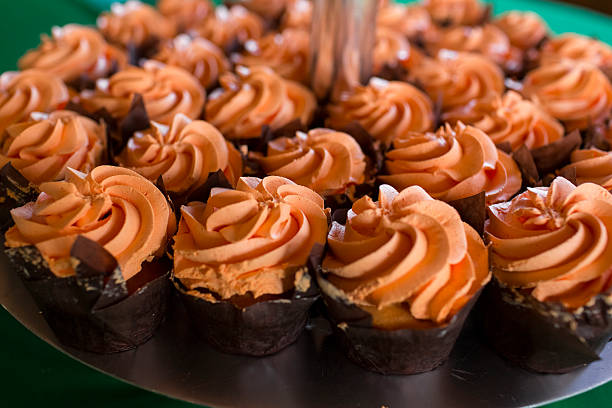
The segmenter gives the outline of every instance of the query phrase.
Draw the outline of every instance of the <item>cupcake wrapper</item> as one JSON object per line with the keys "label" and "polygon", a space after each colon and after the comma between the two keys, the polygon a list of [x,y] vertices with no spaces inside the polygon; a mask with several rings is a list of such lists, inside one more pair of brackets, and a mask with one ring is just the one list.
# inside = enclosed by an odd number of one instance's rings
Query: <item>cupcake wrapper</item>
{"label": "cupcake wrapper", "polygon": [[408,73],[407,69],[397,62],[393,63],[385,63],[382,68],[377,74],[376,76],[380,78],[384,79],[388,81],[402,81],[406,78]]}
{"label": "cupcake wrapper", "polygon": [[511,362],[529,370],[542,373],[564,373],[584,366],[599,359],[598,355],[612,336],[612,293],[600,295],[576,313],[569,311],[559,303],[541,302],[529,295],[522,294],[518,291],[501,286],[495,279],[485,290],[479,312],[483,333],[493,348],[502,356]]}
{"label": "cupcake wrapper", "polygon": [[483,236],[484,232],[484,226],[486,219],[486,196],[484,191],[472,196],[457,200],[449,201],[448,204],[455,208],[459,214],[462,220],[468,224],[477,231],[480,236]]}
{"label": "cupcake wrapper", "polygon": [[0,168],[0,230],[4,231],[12,221],[10,214],[10,210],[25,204],[36,199],[39,193],[38,188],[27,180],[18,170],[14,168],[10,162]]}
{"label": "cupcake wrapper", "polygon": [[607,128],[610,124],[592,124],[582,133],[583,139],[582,149],[596,148],[605,151],[610,151],[611,146],[607,139],[606,134]]}
{"label": "cupcake wrapper", "polygon": [[[87,73],[81,73],[79,77],[67,83],[67,86],[74,89],[79,92],[89,89],[95,89],[97,78],[93,78]],[[109,78],[120,70],[117,61],[113,59],[111,67],[106,74],[104,78]]]}
{"label": "cupcake wrapper", "polygon": [[543,146],[539,148],[531,150],[532,156],[541,178],[548,174],[553,173],[558,169],[569,163],[571,154],[575,149],[579,148],[582,143],[582,139],[578,130],[576,130],[571,132],[561,139],[548,145]]}
{"label": "cupcake wrapper", "polygon": [[531,153],[527,147],[523,145],[511,154],[512,158],[518,165],[522,178],[522,184],[521,191],[525,190],[526,187],[535,187],[541,185],[541,178]]}
{"label": "cupcake wrapper", "polygon": [[372,320],[369,314],[355,305],[329,295],[323,289],[322,294],[335,335],[340,339],[350,360],[364,368],[382,374],[415,374],[433,370],[446,361],[462,329],[465,320],[481,292],[479,292],[444,326],[422,329],[409,329],[385,330],[372,327]]}
{"label": "cupcake wrapper", "polygon": [[140,61],[143,59],[148,59],[154,56],[157,52],[158,47],[160,43],[161,39],[156,36],[149,36],[143,43],[139,45],[132,43],[127,44],[126,49],[129,64],[135,66],[140,66]]}
{"label": "cupcake wrapper", "polygon": [[71,250],[71,257],[78,265],[74,276],[59,278],[52,274],[47,263],[35,246],[4,249],[6,254],[25,284],[57,337],[64,344],[78,349],[99,353],[112,353],[132,349],[151,338],[164,317],[169,293],[169,272],[156,275],[146,283],[137,286],[133,292],[129,290],[133,278],[126,282],[113,256],[97,243],[79,235]]}

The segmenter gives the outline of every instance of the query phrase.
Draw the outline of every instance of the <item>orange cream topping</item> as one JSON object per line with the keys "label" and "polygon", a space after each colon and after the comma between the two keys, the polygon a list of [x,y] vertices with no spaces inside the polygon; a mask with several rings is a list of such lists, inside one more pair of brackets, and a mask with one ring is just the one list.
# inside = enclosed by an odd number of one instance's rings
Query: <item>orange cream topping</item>
{"label": "orange cream topping", "polygon": [[11,125],[0,138],[0,168],[9,162],[24,175],[27,179],[36,184],[63,179],[68,167],[84,172],[88,172],[97,165],[101,164],[106,144],[106,127],[74,112],[58,110],[50,114],[34,113],[29,120]]}
{"label": "orange cream topping", "polygon": [[270,67],[278,74],[284,78],[303,83],[307,83],[309,79],[308,65],[310,49],[309,31],[300,29],[286,29],[280,32],[272,33],[268,34],[257,40],[250,40],[245,43],[245,50],[243,54],[235,54],[233,59],[235,63],[247,66],[253,66],[262,65]]}
{"label": "orange cream topping", "polygon": [[508,37],[512,45],[524,51],[536,47],[548,35],[548,27],[538,14],[532,12],[510,11],[496,18],[492,23],[502,30]]}
{"label": "orange cream topping", "polygon": [[378,9],[377,16],[377,29],[385,28],[402,33],[406,38],[414,39],[420,35],[425,33],[432,28],[432,23],[430,15],[424,7],[420,6],[407,6],[403,4],[388,4]]}
{"label": "orange cream topping", "polygon": [[482,99],[494,95],[501,95],[504,90],[504,76],[499,67],[490,60],[482,55],[469,53],[459,53],[452,51],[442,50],[435,59],[426,59],[410,71],[409,80],[419,82],[433,101],[440,101],[444,110],[466,105],[474,99]]}
{"label": "orange cream topping", "polygon": [[399,65],[409,69],[422,61],[424,57],[422,53],[412,46],[409,41],[405,38],[404,34],[396,30],[384,27],[378,27],[376,31],[376,41],[374,51],[374,60],[373,71],[375,75],[380,73],[386,64],[391,67]]}
{"label": "orange cream topping", "polygon": [[346,226],[334,222],[328,235],[329,250],[321,266],[327,280],[344,294],[349,301],[367,309],[368,306],[380,309],[405,306],[413,318],[442,324],[451,319],[490,278],[487,250],[478,234],[468,225],[462,222],[456,210],[444,202],[432,199],[423,189],[417,186],[410,187],[399,193],[389,185],[381,185],[377,202],[366,196],[355,202],[348,213]]}
{"label": "orange cream topping", "polygon": [[68,82],[77,79],[82,73],[94,80],[109,75],[113,69],[122,69],[127,63],[127,58],[124,52],[108,44],[97,30],[89,27],[72,24],[61,27],[53,27],[52,32],[52,37],[42,36],[42,42],[37,49],[30,50],[19,60],[18,65],[21,70],[35,68],[59,77],[63,80]]}
{"label": "orange cream topping", "polygon": [[576,173],[576,181],[579,185],[586,183],[595,183],[605,188],[610,191],[612,190],[612,153],[599,150],[595,148],[590,149],[579,149],[572,152],[571,157],[571,163],[561,170],[575,169]]}
{"label": "orange cream topping", "polygon": [[292,180],[317,192],[323,196],[342,193],[350,186],[365,183],[366,158],[359,145],[352,136],[345,133],[322,128],[310,130],[307,134],[298,131],[296,136],[292,138],[284,137],[273,140],[268,143],[267,156],[257,158],[266,174],[285,177]]}
{"label": "orange cream topping", "polygon": [[216,128],[205,121],[197,120],[193,121],[181,113],[175,115],[173,121],[169,127],[155,122],[151,122],[151,127],[144,131],[136,132],[116,159],[119,165],[134,170],[148,179],[155,182],[161,174],[167,191],[184,193],[194,189],[204,184],[208,177],[209,172],[214,172],[220,169],[224,172],[230,183],[235,184],[242,173],[242,159],[239,152],[230,144]]}
{"label": "orange cream topping", "polygon": [[165,251],[169,223],[174,217],[164,196],[155,185],[131,170],[112,166],[100,166],[85,174],[68,168],[65,181],[49,182],[40,185],[40,194],[37,200],[10,211],[15,224],[6,232],[6,247],[17,247],[34,245],[48,263],[51,271],[59,278],[74,275],[74,266],[70,258],[70,250],[77,236],[82,235],[100,244],[115,257],[126,280],[139,273],[142,263]]}
{"label": "orange cream topping", "polygon": [[424,6],[430,14],[432,18],[436,23],[444,25],[475,25],[482,21],[486,10],[483,5],[479,0],[423,0]]}
{"label": "orange cream topping", "polygon": [[411,133],[394,141],[392,149],[386,153],[386,165],[389,175],[378,176],[384,182],[390,184],[399,190],[416,185],[425,189],[432,197],[445,201],[451,201],[469,197],[485,190],[487,203],[500,202],[509,199],[521,188],[521,174],[514,160],[508,155],[495,147],[490,138],[481,130],[471,126],[466,126],[459,122],[454,128],[447,124],[434,133]]}
{"label": "orange cream topping", "polygon": [[311,190],[282,177],[269,176],[262,179],[251,177],[241,177],[235,190],[217,188],[213,189],[207,203],[193,202],[181,208],[182,215],[174,246],[174,274],[188,290],[194,291],[199,288],[209,290],[224,299],[249,293],[256,298],[265,294],[280,294],[293,289],[295,274],[304,267],[314,243],[324,244],[327,232],[327,218],[323,200],[320,196]]}
{"label": "orange cream topping", "polygon": [[325,125],[335,129],[341,129],[352,122],[357,121],[375,138],[389,144],[395,139],[411,132],[422,132],[432,129],[434,122],[433,108],[429,97],[415,87],[407,83],[398,81],[386,81],[379,78],[372,78],[367,86],[356,87],[352,92],[341,95],[337,101],[332,101],[327,107],[329,115]]}
{"label": "orange cream topping", "polygon": [[97,25],[104,36],[111,42],[125,46],[132,44],[139,46],[152,39],[168,39],[173,37],[176,33],[176,27],[174,23],[162,15],[153,7],[135,0],[130,0],[123,4],[114,2],[111,6],[111,12],[104,13],[98,18]]}
{"label": "orange cream topping", "polygon": [[602,187],[588,182],[577,187],[562,177],[557,177],[549,187],[532,188],[516,197],[511,202],[489,206],[490,215],[486,230],[492,246],[492,261],[493,271],[497,279],[506,285],[527,290],[538,300],[560,302],[571,310],[587,304],[594,296],[607,290],[612,282],[612,195]]}
{"label": "orange cream topping", "polygon": [[229,3],[236,3],[242,5],[249,10],[261,16],[266,19],[274,19],[280,16],[284,12],[286,8],[293,0],[229,0]]}
{"label": "orange cream topping", "polygon": [[531,150],[551,143],[562,138],[564,134],[564,128],[558,121],[531,101],[525,99],[519,94],[513,91],[507,91],[503,97],[493,95],[489,98],[471,101],[468,105],[456,108],[443,114],[442,119],[447,122],[454,123],[460,121],[466,124],[474,126],[482,130],[497,144],[509,142],[514,151],[524,145]]}
{"label": "orange cream topping", "polygon": [[542,65],[552,63],[561,58],[577,61],[587,62],[597,66],[602,69],[612,69],[612,47],[605,43],[594,38],[572,33],[569,33],[554,37],[545,43],[542,48],[540,61]]}
{"label": "orange cream topping", "polygon": [[214,7],[210,0],[159,0],[157,3],[157,7],[160,13],[166,17],[174,21],[179,29],[184,29],[191,28],[205,20],[209,16],[212,14]]}
{"label": "orange cream topping", "polygon": [[141,94],[150,119],[165,124],[170,124],[175,114],[182,113],[191,118],[198,118],[201,114],[205,101],[206,95],[204,90],[197,79],[187,71],[177,67],[165,65],[156,61],[151,60],[146,62],[143,68],[131,67],[117,73],[107,80],[98,80],[95,92],[84,91],[81,96],[82,105],[92,113],[104,107],[113,117],[122,118],[128,114],[135,93]]}
{"label": "orange cream topping", "polygon": [[228,73],[221,76],[220,81],[222,88],[212,93],[206,106],[206,119],[215,126],[228,138],[235,139],[255,138],[259,137],[263,126],[268,125],[273,131],[297,119],[304,124],[309,124],[312,119],[317,105],[314,95],[310,90],[296,82],[284,79],[267,67],[261,66],[249,67],[238,67],[236,71],[237,75]]}
{"label": "orange cream topping", "polygon": [[612,85],[606,76],[594,65],[588,63],[564,59],[542,66],[528,73],[524,80],[523,87],[523,93],[540,105],[551,115],[564,122],[568,131],[587,128],[591,124],[603,120],[609,116],[612,105]]}
{"label": "orange cream topping", "polygon": [[152,59],[163,62],[168,65],[176,66],[184,69],[189,72],[198,79],[202,86],[207,89],[213,86],[217,83],[219,76],[230,69],[230,64],[221,49],[213,43],[203,38],[192,38],[185,34],[177,36],[175,39],[163,43],[158,52]]}
{"label": "orange cream topping", "polygon": [[192,29],[198,35],[207,39],[224,49],[230,48],[236,43],[243,44],[250,39],[258,39],[264,34],[264,22],[258,15],[249,11],[245,8],[239,5],[235,5],[229,8],[222,6],[215,7],[215,13]]}
{"label": "orange cream topping", "polygon": [[311,0],[293,0],[288,6],[281,20],[281,26],[283,29],[290,28],[297,28],[309,30],[311,25],[313,6]]}
{"label": "orange cream topping", "polygon": [[68,102],[69,92],[62,80],[41,70],[30,69],[20,72],[6,72],[0,75],[0,135],[4,132],[9,125],[20,121],[27,120],[32,112],[50,112],[62,108]]}

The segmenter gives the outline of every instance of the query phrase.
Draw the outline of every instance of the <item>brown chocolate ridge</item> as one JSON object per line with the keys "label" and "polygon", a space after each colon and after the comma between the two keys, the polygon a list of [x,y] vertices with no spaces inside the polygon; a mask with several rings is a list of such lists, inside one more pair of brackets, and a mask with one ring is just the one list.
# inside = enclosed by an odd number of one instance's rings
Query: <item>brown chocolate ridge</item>
{"label": "brown chocolate ridge", "polygon": [[474,228],[482,238],[484,231],[484,225],[487,217],[486,208],[486,196],[484,191],[481,192],[472,196],[457,200],[449,201],[448,204],[455,208],[459,214],[462,220]]}
{"label": "brown chocolate ridge", "polygon": [[35,201],[39,193],[38,189],[35,185],[31,183],[9,162],[0,169],[0,231],[4,231],[12,221],[10,210],[14,208],[22,206],[31,201]]}

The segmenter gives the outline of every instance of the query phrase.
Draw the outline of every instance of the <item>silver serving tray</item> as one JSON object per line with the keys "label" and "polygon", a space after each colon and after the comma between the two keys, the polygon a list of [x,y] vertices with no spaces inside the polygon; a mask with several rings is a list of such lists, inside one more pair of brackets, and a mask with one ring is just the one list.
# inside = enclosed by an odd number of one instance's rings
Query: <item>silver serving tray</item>
{"label": "silver serving tray", "polygon": [[174,398],[214,407],[318,407],[403,407],[410,406],[445,407],[512,407],[541,405],[586,391],[612,379],[612,343],[602,352],[602,359],[582,369],[564,375],[542,375],[534,374],[508,364],[482,344],[469,321],[448,362],[433,372],[409,376],[384,376],[368,372],[354,365],[344,357],[341,349],[331,337],[326,337],[325,325],[312,324],[295,344],[273,356],[262,358],[254,358],[220,353],[197,338],[191,330],[184,310],[178,302],[173,302],[166,320],[152,340],[134,350],[110,355],[101,355],[79,351],[60,344],[43,318],[29,294],[5,257],[0,255],[0,302],[9,313],[35,334],[64,353],[93,368],[136,386]]}

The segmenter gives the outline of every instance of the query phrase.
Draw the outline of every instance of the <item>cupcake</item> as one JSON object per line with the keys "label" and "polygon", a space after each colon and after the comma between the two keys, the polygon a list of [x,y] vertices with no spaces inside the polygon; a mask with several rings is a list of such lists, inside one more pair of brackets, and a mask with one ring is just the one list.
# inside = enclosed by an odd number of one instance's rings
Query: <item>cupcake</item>
{"label": "cupcake", "polygon": [[356,198],[357,186],[372,185],[375,164],[369,158],[365,156],[358,142],[349,134],[328,129],[318,128],[304,133],[298,131],[294,137],[281,137],[268,142],[265,154],[255,154],[254,157],[265,174],[288,178],[298,184],[310,188],[325,198],[333,201],[335,205],[329,204],[333,209],[345,201],[353,202]]}
{"label": "cupcake", "polygon": [[271,22],[279,18],[290,4],[295,0],[249,0],[245,1],[241,0],[228,0],[227,2],[231,4],[233,3],[242,5],[249,10],[257,14],[268,21]]}
{"label": "cupcake", "polygon": [[157,0],[157,7],[159,12],[167,18],[175,23],[179,30],[185,30],[193,27],[202,22],[213,13],[214,6],[210,0]]}
{"label": "cupcake", "polygon": [[206,93],[196,78],[188,72],[178,67],[168,66],[152,60],[146,62],[142,68],[134,67],[129,67],[115,74],[107,80],[98,80],[94,91],[85,91],[81,93],[80,102],[85,109],[90,112],[95,112],[101,109],[106,109],[112,117],[120,121],[126,117],[129,112],[136,94],[142,96],[150,120],[169,125],[176,113],[182,113],[193,119],[200,117],[206,98]]}
{"label": "cupcake", "polygon": [[446,112],[442,116],[442,121],[454,124],[459,121],[480,129],[486,133],[497,146],[507,143],[514,152],[522,146],[532,149],[547,145],[561,139],[564,135],[564,129],[561,123],[531,101],[523,98],[518,92],[508,91],[503,96],[492,95],[488,98],[470,101],[466,106],[460,106]]}
{"label": "cupcake", "polygon": [[585,129],[592,124],[597,123],[609,118],[612,107],[612,85],[606,76],[594,65],[584,62],[563,59],[540,67],[528,73],[523,82],[523,94],[538,104],[547,112],[564,123],[568,131],[576,129]]}
{"label": "cupcake", "polygon": [[548,36],[548,28],[546,24],[538,14],[532,12],[510,11],[495,18],[492,23],[504,32],[508,37],[512,46],[516,47],[523,51],[537,48]]}
{"label": "cupcake", "polygon": [[571,163],[561,169],[560,174],[566,174],[569,172],[575,173],[576,181],[578,185],[586,183],[593,183],[601,186],[610,191],[612,190],[612,153],[607,151],[603,151],[596,148],[590,148],[588,149],[578,149],[573,151],[570,158]]}
{"label": "cupcake", "polygon": [[612,239],[612,195],[602,187],[589,183],[577,186],[558,176],[549,187],[532,188],[514,198],[511,202],[489,206],[489,219],[486,229],[492,250],[491,263],[496,282],[487,292],[483,309],[485,333],[496,351],[512,362],[533,371],[549,373],[562,373],[585,365],[597,359],[598,354],[612,337],[612,325],[610,318],[612,275]]}
{"label": "cupcake", "polygon": [[0,135],[4,132],[9,125],[28,119],[32,112],[40,112],[47,113],[65,107],[70,96],[68,89],[60,78],[36,69],[30,69],[20,72],[6,72],[0,75]]}
{"label": "cupcake", "polygon": [[106,128],[104,124],[98,123],[89,118],[68,110],[59,110],[49,114],[33,113],[29,120],[10,125],[0,137],[0,167],[10,162],[19,172],[31,182],[38,185],[44,182],[60,180],[66,176],[68,168],[87,173],[102,163],[105,157],[106,143]]}
{"label": "cupcake", "polygon": [[403,79],[410,68],[421,62],[424,56],[416,47],[412,46],[402,33],[398,31],[384,27],[378,27],[376,31],[376,39],[373,58],[373,74],[379,76],[391,76],[384,79],[399,80]]}
{"label": "cupcake", "polygon": [[436,24],[443,26],[470,25],[476,25],[482,22],[488,18],[488,9],[478,0],[424,0],[423,4],[425,8],[429,13]]}
{"label": "cupcake", "polygon": [[205,119],[216,127],[229,139],[251,139],[260,138],[264,125],[274,131],[294,121],[299,121],[303,125],[308,125],[312,120],[317,104],[314,94],[307,88],[296,82],[282,78],[271,69],[263,66],[257,66],[248,68],[240,66],[236,70],[236,74],[227,73],[221,76],[220,80],[221,88],[211,93],[205,109]]}
{"label": "cupcake", "polygon": [[540,63],[543,65],[553,63],[559,59],[569,59],[575,61],[586,62],[596,66],[606,73],[612,73],[612,47],[605,43],[594,38],[572,33],[566,33],[552,38],[543,45],[541,51]]}
{"label": "cupcake", "polygon": [[38,69],[61,78],[64,82],[73,82],[82,78],[89,81],[109,76],[118,70],[124,68],[127,63],[127,56],[123,51],[107,43],[101,34],[93,28],[74,24],[69,24],[63,27],[52,27],[52,37],[42,35],[42,43],[35,49],[29,51],[18,61],[18,65],[21,70],[32,69]]}
{"label": "cupcake", "polygon": [[169,127],[152,121],[149,129],[138,131],[127,141],[123,150],[115,159],[119,165],[135,171],[154,183],[161,176],[167,191],[173,194],[175,198],[187,195],[205,183],[210,172],[221,170],[231,184],[235,185],[242,173],[242,159],[240,154],[233,145],[225,140],[220,132],[213,126],[203,120],[192,120],[178,112]]}
{"label": "cupcake", "polygon": [[243,44],[250,39],[258,39],[264,34],[264,23],[261,17],[249,11],[240,5],[235,5],[229,8],[225,6],[219,6],[215,8],[215,13],[199,24],[192,28],[193,34],[206,38],[221,48],[227,51],[233,51],[239,46]]}
{"label": "cupcake", "polygon": [[408,6],[401,4],[390,3],[378,8],[377,17],[377,29],[386,28],[400,33],[409,40],[420,40],[422,36],[432,28],[432,23],[430,15],[424,7],[419,5]]}
{"label": "cupcake", "polygon": [[292,28],[296,28],[308,30],[311,28],[313,7],[312,1],[308,0],[292,0],[282,16],[280,26],[281,29]]}
{"label": "cupcake", "polygon": [[341,95],[338,100],[330,102],[327,108],[328,117],[325,122],[328,127],[335,129],[342,129],[353,122],[357,122],[376,139],[388,145],[394,140],[410,132],[422,132],[433,129],[434,123],[433,107],[429,98],[417,88],[407,83],[398,81],[388,81],[373,77],[367,86],[359,86],[352,91]]}
{"label": "cupcake", "polygon": [[327,212],[323,207],[323,199],[313,191],[282,177],[270,176],[262,179],[248,177],[240,179],[235,190],[213,187],[206,203],[194,201],[182,207],[178,232],[174,239],[174,276],[175,284],[197,330],[208,342],[225,352],[260,356],[275,353],[295,341],[302,331],[307,318],[309,308],[316,298],[306,263],[314,246],[324,244],[327,231]]}
{"label": "cupcake", "polygon": [[164,196],[157,187],[133,171],[111,166],[99,166],[87,174],[68,168],[65,181],[42,183],[37,200],[10,211],[15,224],[5,234],[5,252],[35,299],[48,322],[62,343],[84,350],[104,353],[121,351],[135,347],[150,338],[163,317],[168,286],[168,266],[161,261],[174,220],[170,207]]}
{"label": "cupcake", "polygon": [[161,44],[157,53],[151,58],[165,64],[179,67],[189,72],[198,79],[204,89],[209,89],[217,85],[219,76],[230,70],[230,63],[220,48],[208,40],[201,38],[193,38],[183,34],[178,36],[174,39]]}
{"label": "cupcake", "polygon": [[492,95],[501,95],[504,90],[504,74],[498,66],[482,55],[470,53],[459,53],[452,51],[442,50],[435,59],[425,59],[410,70],[408,78],[411,82],[418,83],[435,103],[440,103],[443,111],[449,110],[466,105],[472,101],[486,98]]}
{"label": "cupcake", "polygon": [[268,66],[283,78],[307,84],[309,80],[308,66],[309,62],[310,45],[309,32],[301,29],[285,29],[285,30],[268,34],[257,40],[250,40],[245,43],[244,50],[241,54],[234,54],[232,57],[233,62],[240,65],[249,66],[256,66],[261,65]]}
{"label": "cupcake", "polygon": [[345,225],[334,221],[328,236],[328,251],[322,263],[318,280],[332,322],[346,349],[349,358],[365,368],[384,374],[410,374],[433,370],[447,359],[466,318],[480,291],[490,278],[487,250],[482,240],[470,226],[462,222],[458,212],[446,203],[433,199],[420,187],[412,186],[399,193],[391,186],[381,185],[377,202],[366,196],[354,203],[347,216]]}
{"label": "cupcake", "polygon": [[125,47],[129,46],[144,47],[159,40],[169,39],[175,36],[176,32],[176,27],[173,22],[162,15],[153,7],[135,0],[129,0],[125,4],[117,3],[112,3],[110,12],[103,13],[98,17],[97,25],[103,35],[112,43]]}

